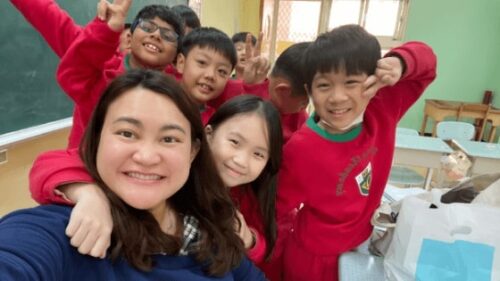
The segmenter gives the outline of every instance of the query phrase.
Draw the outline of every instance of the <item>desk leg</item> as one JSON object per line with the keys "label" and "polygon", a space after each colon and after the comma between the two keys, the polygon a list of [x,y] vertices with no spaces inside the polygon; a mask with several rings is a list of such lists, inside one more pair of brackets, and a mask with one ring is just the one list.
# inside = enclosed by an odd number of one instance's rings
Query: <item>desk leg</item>
{"label": "desk leg", "polygon": [[490,132],[490,134],[488,142],[493,143],[496,133],[496,127],[492,126]]}
{"label": "desk leg", "polygon": [[426,190],[430,190],[431,189],[430,184],[432,178],[433,172],[433,168],[428,168],[427,171],[425,179],[424,189]]}
{"label": "desk leg", "polygon": [[425,132],[428,116],[429,115],[424,114],[424,116],[420,131],[420,135],[423,136],[425,136]]}

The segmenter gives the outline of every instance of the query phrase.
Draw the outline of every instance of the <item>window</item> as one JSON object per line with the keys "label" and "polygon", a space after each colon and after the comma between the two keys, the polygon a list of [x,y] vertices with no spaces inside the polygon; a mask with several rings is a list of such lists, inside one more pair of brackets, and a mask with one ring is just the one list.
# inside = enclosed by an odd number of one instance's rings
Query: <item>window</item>
{"label": "window", "polygon": [[263,22],[264,32],[269,40],[269,55],[272,60],[291,44],[297,42],[314,40],[318,34],[344,24],[358,24],[377,37],[383,49],[388,49],[400,44],[404,34],[410,0],[293,0],[263,0]]}

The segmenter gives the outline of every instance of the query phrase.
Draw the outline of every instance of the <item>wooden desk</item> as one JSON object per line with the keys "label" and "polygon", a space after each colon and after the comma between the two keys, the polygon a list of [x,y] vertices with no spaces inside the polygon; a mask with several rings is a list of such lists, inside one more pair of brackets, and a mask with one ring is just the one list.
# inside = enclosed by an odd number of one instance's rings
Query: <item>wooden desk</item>
{"label": "wooden desk", "polygon": [[454,146],[461,150],[473,158],[472,174],[473,173],[479,174],[496,173],[500,172],[500,144],[471,141],[456,140],[452,140],[452,146]]}
{"label": "wooden desk", "polygon": [[435,120],[433,127],[432,136],[436,136],[436,126],[438,122],[443,121],[445,117],[466,118],[482,119],[484,125],[486,121],[491,122],[492,128],[489,135],[489,142],[492,142],[495,136],[497,126],[500,126],[500,109],[499,109],[478,103],[467,103],[456,101],[425,99],[424,116],[420,131],[420,135],[424,135],[428,119],[430,117]]}
{"label": "wooden desk", "polygon": [[442,139],[433,137],[428,137],[397,134],[393,163],[398,164],[416,166],[424,167],[428,168],[424,187],[428,189],[430,184],[433,168],[440,168],[441,158],[443,155],[451,153],[453,151]]}

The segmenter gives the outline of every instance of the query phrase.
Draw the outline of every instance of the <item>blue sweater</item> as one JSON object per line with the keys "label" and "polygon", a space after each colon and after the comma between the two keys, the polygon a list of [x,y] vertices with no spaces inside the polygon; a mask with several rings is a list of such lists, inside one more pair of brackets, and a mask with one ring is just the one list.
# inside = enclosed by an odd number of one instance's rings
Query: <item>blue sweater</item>
{"label": "blue sweater", "polygon": [[65,280],[79,281],[112,280],[163,280],[167,281],[180,280],[266,280],[263,274],[246,258],[241,263],[238,267],[221,278],[212,278],[205,275],[200,264],[192,256],[173,256],[157,255],[153,257],[157,265],[149,272],[142,272],[132,267],[124,260],[117,261],[113,264],[110,259],[102,260],[79,254],[75,247],[71,246],[65,234],[65,230],[72,208],[58,205],[47,205],[34,208],[17,211],[6,216],[0,220],[0,280],[4,281],[39,280],[48,281]]}

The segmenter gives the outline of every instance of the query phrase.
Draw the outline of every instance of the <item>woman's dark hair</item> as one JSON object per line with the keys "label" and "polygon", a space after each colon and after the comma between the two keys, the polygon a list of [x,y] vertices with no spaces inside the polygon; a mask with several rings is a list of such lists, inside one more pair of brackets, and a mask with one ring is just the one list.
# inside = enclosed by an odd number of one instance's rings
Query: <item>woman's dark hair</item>
{"label": "woman's dark hair", "polygon": [[184,26],[193,29],[197,28],[202,26],[201,25],[200,20],[196,13],[188,6],[180,4],[172,7],[171,6],[171,10],[177,13],[184,21]]}
{"label": "woman's dark hair", "polygon": [[183,21],[178,14],[165,5],[159,5],[155,4],[153,5],[148,5],[143,8],[139,11],[131,25],[130,30],[132,34],[134,32],[140,20],[152,20],[156,17],[169,24],[173,27],[178,36],[177,43],[177,52],[181,50],[183,36],[184,34]]}
{"label": "woman's dark hair", "polygon": [[95,109],[80,146],[80,155],[92,177],[104,191],[110,201],[114,226],[112,236],[111,254],[112,260],[122,256],[133,266],[142,270],[150,270],[153,265],[151,254],[162,252],[173,255],[177,255],[181,244],[178,238],[164,233],[155,219],[148,211],[136,209],[128,205],[109,189],[99,175],[96,162],[101,133],[109,106],[118,98],[127,92],[135,88],[141,88],[148,89],[173,101],[191,125],[191,139],[194,145],[198,143],[200,148],[191,166],[189,176],[183,187],[167,200],[178,214],[191,215],[198,219],[201,233],[198,247],[194,254],[199,263],[205,264],[208,273],[212,275],[223,275],[240,263],[244,255],[244,246],[234,229],[235,209],[229,196],[217,172],[205,135],[198,108],[188,97],[177,82],[161,73],[153,70],[132,70],[114,79],[104,92]]}
{"label": "woman's dark hair", "polygon": [[269,138],[269,159],[260,175],[254,181],[249,184],[260,205],[259,207],[263,220],[265,238],[268,246],[266,252],[266,258],[270,258],[276,239],[276,229],[275,208],[277,177],[281,162],[283,138],[279,112],[269,101],[265,101],[259,97],[251,95],[242,95],[231,99],[222,105],[214,114],[206,124],[211,126],[215,132],[217,127],[229,119],[237,115],[242,114],[256,113],[264,119],[266,124]]}
{"label": "woman's dark hair", "polygon": [[304,67],[304,74],[305,82],[310,92],[311,84],[316,73],[323,73],[343,71],[348,75],[359,74],[365,74],[370,75],[374,74],[376,68],[377,62],[381,57],[381,52],[380,45],[376,37],[364,30],[361,26],[352,24],[340,26],[318,36],[305,51],[303,67]]}

